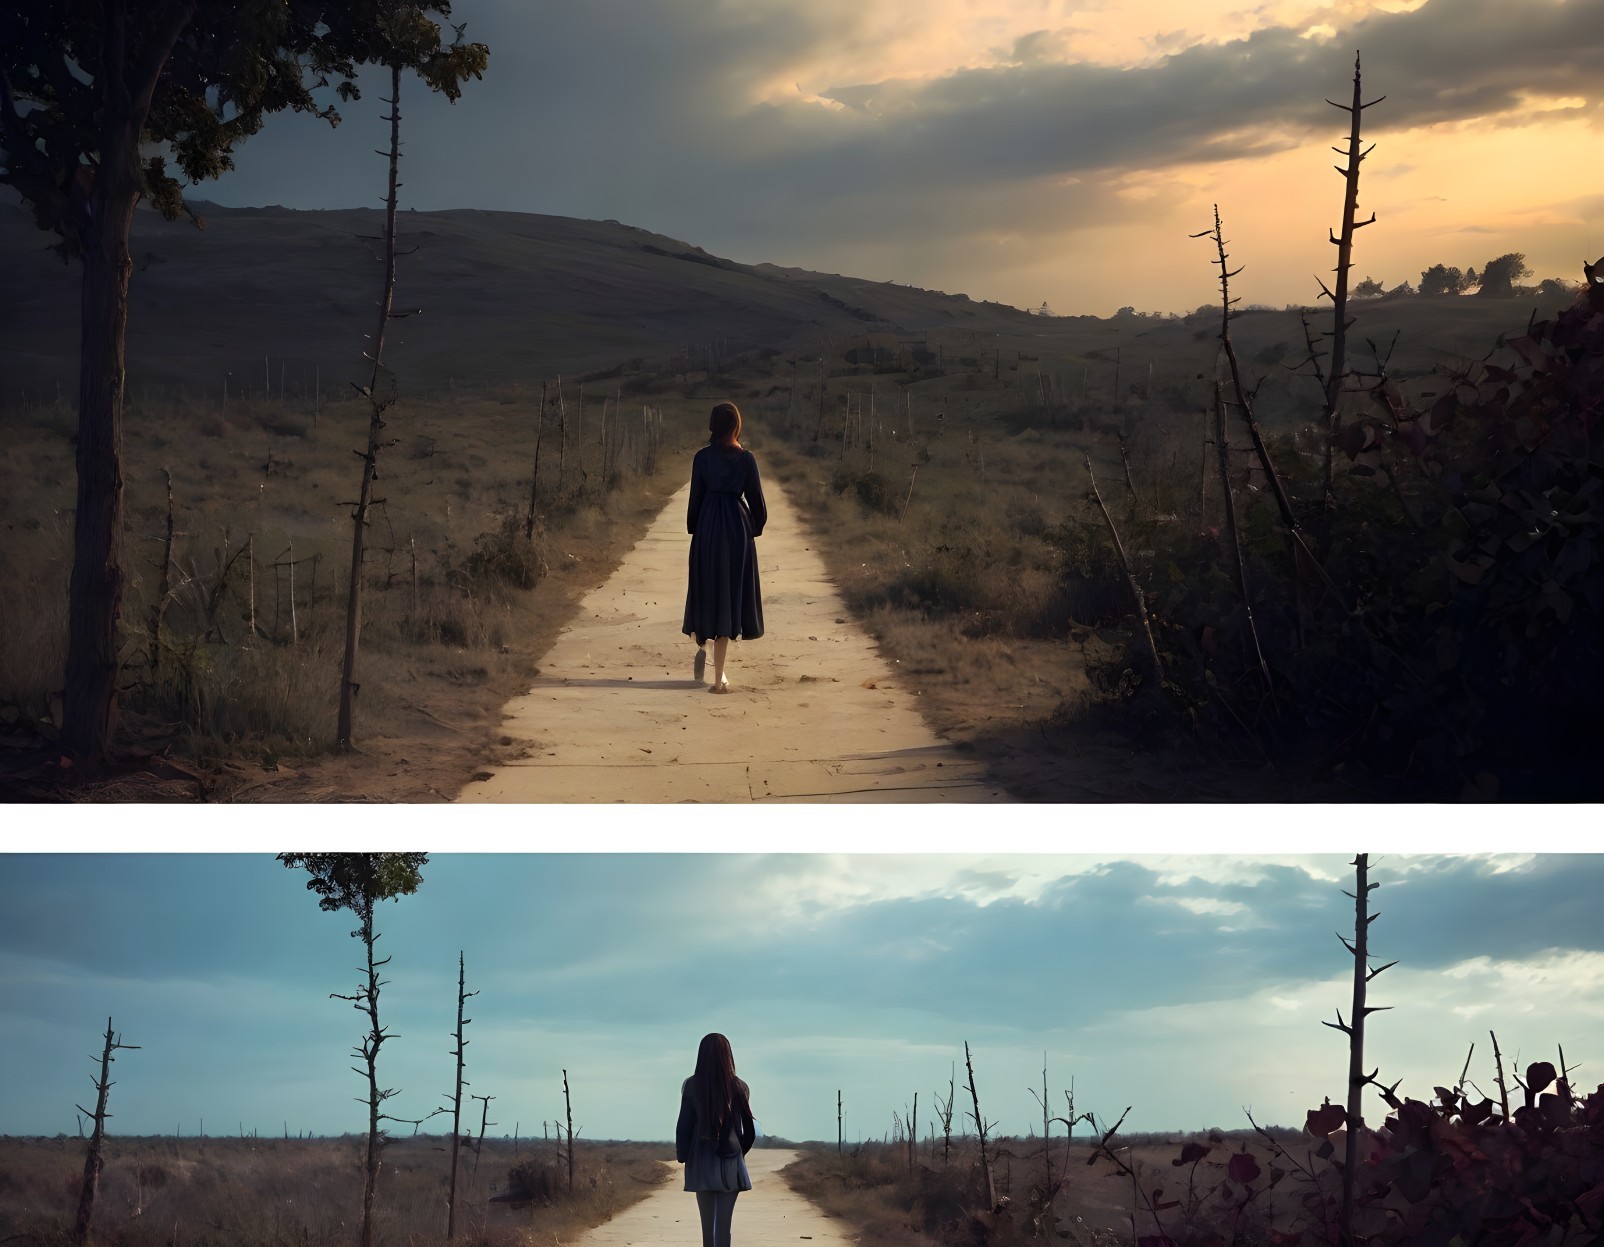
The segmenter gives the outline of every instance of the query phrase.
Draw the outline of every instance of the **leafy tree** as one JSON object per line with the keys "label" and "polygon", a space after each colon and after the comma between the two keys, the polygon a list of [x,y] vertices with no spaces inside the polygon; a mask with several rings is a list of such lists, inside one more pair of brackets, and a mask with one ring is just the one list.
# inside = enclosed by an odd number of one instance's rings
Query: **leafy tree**
{"label": "leafy tree", "polygon": [[1532,271],[1526,263],[1524,253],[1507,253],[1489,262],[1484,267],[1479,296],[1493,298],[1511,298],[1515,295],[1514,284],[1532,275]]}
{"label": "leafy tree", "polygon": [[1372,299],[1382,297],[1386,292],[1383,284],[1367,276],[1364,280],[1358,283],[1352,291],[1352,297],[1359,299]]}
{"label": "leafy tree", "polygon": [[379,901],[414,893],[421,884],[421,869],[429,858],[423,853],[340,854],[321,853],[281,853],[277,857],[287,868],[307,870],[312,875],[306,886],[319,896],[320,908],[330,912],[346,909],[358,916],[359,928],[351,934],[363,941],[366,955],[366,977],[353,995],[335,994],[368,1016],[369,1029],[354,1054],[365,1061],[368,1086],[369,1130],[364,1179],[363,1208],[360,1247],[372,1247],[372,1217],[384,1135],[379,1122],[390,1119],[379,1111],[381,1103],[395,1094],[395,1089],[379,1089],[376,1071],[377,1056],[382,1043],[391,1037],[379,1023],[378,1002],[382,982],[377,972],[390,958],[375,959],[374,911]]}
{"label": "leafy tree", "polygon": [[1397,286],[1386,292],[1388,298],[1412,297],[1417,293],[1415,287],[1406,279]]}
{"label": "leafy tree", "polygon": [[[109,754],[116,724],[117,633],[124,583],[122,564],[123,494],[121,453],[129,283],[132,270],[128,242],[135,206],[145,196],[170,220],[182,212],[204,224],[183,202],[179,177],[167,171],[169,158],[190,183],[230,170],[234,145],[260,129],[268,114],[292,109],[338,124],[338,110],[318,104],[313,92],[334,82],[340,100],[358,99],[357,66],[399,58],[454,102],[466,77],[481,77],[489,57],[484,44],[465,44],[458,26],[448,44],[428,13],[448,20],[451,0],[352,0],[333,6],[318,0],[284,0],[263,4],[215,4],[194,0],[84,0],[80,3],[14,5],[0,10],[0,182],[17,188],[65,261],[79,260],[82,310],[76,506],[62,744],[73,755],[98,764]],[[433,35],[419,38],[421,22]]]}
{"label": "leafy tree", "polygon": [[1468,283],[1466,277],[1458,268],[1438,264],[1422,272],[1419,293],[1423,296],[1437,296],[1458,295],[1466,289]]}
{"label": "leafy tree", "polygon": [[1572,300],[1576,295],[1579,287],[1576,283],[1568,282],[1558,278],[1548,278],[1539,283],[1536,292],[1539,298],[1546,300]]}

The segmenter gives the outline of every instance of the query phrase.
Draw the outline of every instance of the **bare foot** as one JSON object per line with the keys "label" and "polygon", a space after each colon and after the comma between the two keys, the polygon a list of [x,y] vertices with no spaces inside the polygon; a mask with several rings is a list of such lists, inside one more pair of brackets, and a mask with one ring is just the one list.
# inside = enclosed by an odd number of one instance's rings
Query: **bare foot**
{"label": "bare foot", "polygon": [[709,686],[708,692],[718,694],[728,694],[730,690],[727,677],[718,682]]}

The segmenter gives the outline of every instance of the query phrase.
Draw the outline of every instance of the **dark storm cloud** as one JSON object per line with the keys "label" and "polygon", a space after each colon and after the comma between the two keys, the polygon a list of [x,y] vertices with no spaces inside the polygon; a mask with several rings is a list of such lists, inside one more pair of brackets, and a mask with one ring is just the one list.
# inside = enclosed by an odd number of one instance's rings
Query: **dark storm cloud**
{"label": "dark storm cloud", "polygon": [[[997,1027],[1055,1028],[1087,1025],[1127,1010],[1239,998],[1270,985],[1344,974],[1347,959],[1334,933],[1352,934],[1352,904],[1341,888],[1292,867],[1268,866],[1256,882],[1163,881],[1156,868],[1127,861],[1057,881],[1038,902],[999,900],[983,906],[950,895],[884,900],[823,912],[816,921],[762,923],[736,913],[725,923],[707,903],[740,876],[740,865],[715,859],[673,864],[667,878],[654,865],[608,864],[583,894],[611,893],[610,907],[635,913],[593,947],[581,940],[572,973],[534,973],[510,990],[565,1018],[617,1024],[643,1019],[694,1024],[731,982],[739,984],[740,1010],[803,1016],[827,1007],[857,1016],[924,1015],[938,1029],[959,1017],[984,1017]],[[1593,917],[1594,899],[1604,879],[1604,858],[1541,858],[1525,869],[1497,874],[1476,859],[1448,859],[1414,871],[1378,861],[1373,901],[1384,917],[1371,929],[1379,960],[1396,958],[1412,970],[1437,970],[1476,956],[1517,960],[1553,947],[1604,949],[1604,926]],[[551,961],[548,949],[531,947],[533,962]],[[658,908],[678,888],[672,916]]]}
{"label": "dark storm cloud", "polygon": [[[1178,47],[1175,39],[1155,35],[1151,62],[1128,68],[1065,61],[1073,30],[1036,30],[993,52],[999,63],[919,80],[823,84],[814,67],[845,57],[872,64],[871,5],[837,0],[810,3],[595,0],[583,5],[529,6],[518,0],[459,0],[455,15],[492,48],[489,72],[452,107],[409,84],[403,88],[403,202],[418,208],[482,207],[625,221],[687,240],[733,258],[830,268],[852,264],[857,275],[928,285],[979,277],[979,270],[1060,249],[1075,230],[1168,219],[1167,169],[1309,147],[1313,169],[1345,131],[1345,116],[1323,101],[1347,98],[1355,48],[1364,50],[1367,97],[1388,96],[1365,116],[1370,139],[1405,127],[1490,117],[1521,120],[1528,95],[1585,99],[1595,117],[1604,86],[1604,0],[1433,0],[1411,14],[1376,13],[1325,38],[1273,27],[1227,43]],[[337,130],[303,117],[281,117],[239,149],[239,171],[198,192],[224,203],[325,207],[376,204],[382,184],[383,92],[376,80]],[[1005,238],[1015,245],[1006,256],[987,247]]]}
{"label": "dark storm cloud", "polygon": [[835,87],[821,93],[866,121],[869,133],[856,135],[849,161],[858,172],[878,164],[1006,179],[1098,169],[1139,168],[1250,156],[1346,131],[1346,117],[1324,101],[1348,102],[1355,48],[1364,51],[1365,100],[1387,96],[1365,119],[1371,137],[1389,130],[1506,114],[1524,106],[1528,96],[1577,97],[1595,105],[1604,94],[1604,0],[1511,4],[1504,0],[1437,0],[1410,14],[1375,14],[1324,40],[1287,28],[1263,29],[1242,40],[1193,47],[1135,69],[1030,59],[996,68],[965,70],[928,82],[887,82]]}

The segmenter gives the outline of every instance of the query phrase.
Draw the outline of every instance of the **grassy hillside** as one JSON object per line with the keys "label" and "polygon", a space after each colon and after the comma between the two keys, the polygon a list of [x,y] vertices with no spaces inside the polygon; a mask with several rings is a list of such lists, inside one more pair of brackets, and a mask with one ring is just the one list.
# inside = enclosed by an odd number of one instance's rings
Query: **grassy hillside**
{"label": "grassy hillside", "polygon": [[[519,213],[454,210],[402,213],[396,307],[422,311],[398,326],[390,352],[404,386],[434,389],[457,383],[504,383],[679,357],[689,369],[762,346],[810,355],[843,351],[873,333],[932,340],[951,355],[1028,357],[1031,385],[1038,364],[1072,393],[1113,398],[1117,356],[1121,390],[1169,388],[1214,370],[1214,325],[1206,320],[1040,318],[1010,307],[889,283],[720,259],[690,244],[626,225]],[[309,393],[316,380],[334,392],[360,371],[360,347],[372,328],[382,214],[374,210],[304,211],[222,208],[199,202],[205,230],[142,208],[136,216],[128,352],[132,393],[177,386],[194,395]],[[17,199],[0,198],[0,264],[7,296],[0,304],[0,404],[75,390],[77,363],[77,269],[63,265]],[[1356,333],[1383,343],[1402,330],[1396,371],[1418,374],[1438,362],[1483,353],[1498,333],[1520,329],[1531,309],[1526,303],[1466,299],[1379,304],[1366,308]],[[1238,350],[1274,375],[1265,395],[1271,407],[1290,407],[1283,370],[1305,354],[1296,313],[1252,312],[1238,317]]]}
{"label": "grassy hillside", "polygon": [[[1240,797],[1239,777],[1153,757],[1133,768],[1126,744],[1094,745],[1085,703],[1122,698],[1130,594],[1088,497],[1088,457],[1131,542],[1136,572],[1150,595],[1168,584],[1166,661],[1208,667],[1193,642],[1232,622],[1229,604],[1186,596],[1224,568],[1218,483],[1206,414],[1222,367],[1218,315],[1043,318],[958,295],[715,257],[690,244],[616,223],[461,210],[404,214],[396,307],[423,309],[391,330],[401,404],[392,414],[377,542],[369,552],[368,741],[383,737],[408,787],[356,769],[306,788],[409,799],[450,794],[497,745],[497,706],[516,692],[584,587],[597,583],[680,479],[682,450],[700,440],[708,403],[734,396],[752,419],[748,438],[800,503],[850,604],[921,692],[936,727],[989,753],[1018,794],[1045,799]],[[207,229],[139,213],[129,334],[127,704],[200,756],[312,756],[325,748],[338,626],[362,413],[347,401],[373,314],[380,212],[203,208]],[[0,532],[0,573],[43,588],[40,611],[0,613],[0,711],[32,721],[49,712],[61,669],[73,491],[78,270],[61,264],[16,201],[0,201]],[[1498,339],[1557,309],[1532,300],[1414,299],[1354,305],[1353,359],[1362,372],[1380,355],[1406,397],[1443,387],[1435,374],[1499,352]],[[1300,310],[1239,312],[1231,334],[1299,508],[1316,508],[1317,441],[1294,438],[1319,412]],[[1259,608],[1285,607],[1271,581],[1284,558],[1239,429],[1231,433]],[[563,376],[568,425],[547,408],[541,478],[544,546],[519,545],[543,383]],[[177,588],[164,623],[160,672],[149,656],[170,467],[175,487]],[[1351,483],[1361,549],[1414,523],[1375,479]],[[661,470],[635,431],[651,409],[667,433]],[[289,621],[289,563],[297,560],[298,592],[306,618]],[[1389,578],[1356,570],[1364,598]],[[1319,336],[1330,313],[1313,310],[1307,331]],[[1237,751],[1250,768],[1265,761],[1250,745]],[[235,561],[249,540],[260,562]]]}

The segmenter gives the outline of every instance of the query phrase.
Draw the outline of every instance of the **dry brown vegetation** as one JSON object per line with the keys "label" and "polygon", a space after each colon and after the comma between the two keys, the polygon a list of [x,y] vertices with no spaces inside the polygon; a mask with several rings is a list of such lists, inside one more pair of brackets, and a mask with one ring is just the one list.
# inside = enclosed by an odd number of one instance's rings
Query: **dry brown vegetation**
{"label": "dry brown vegetation", "polygon": [[[996,1176],[1002,1212],[989,1216],[976,1139],[954,1139],[951,1157],[943,1164],[941,1139],[920,1142],[912,1169],[904,1143],[872,1141],[837,1152],[833,1146],[808,1145],[799,1160],[781,1172],[793,1188],[848,1224],[859,1241],[881,1247],[1014,1247],[1035,1240],[1067,1241],[1073,1247],[1118,1247],[1154,1230],[1150,1220],[1145,1224],[1130,1178],[1107,1160],[1098,1158],[1091,1139],[1053,1139],[1049,1153],[1058,1189],[1045,1199],[1043,1147],[1040,1138],[997,1138]],[[1268,1171],[1272,1157],[1269,1146],[1246,1131],[1230,1134],[1139,1135],[1116,1150],[1149,1190],[1160,1188],[1163,1200],[1192,1197],[1201,1205],[1206,1189],[1220,1182],[1230,1154],[1246,1150]],[[1293,1224],[1294,1204],[1285,1197],[1278,1211],[1273,1202],[1255,1210],[1238,1242],[1266,1243],[1265,1229]],[[1171,1165],[1186,1142],[1215,1140],[1211,1155],[1190,1172]]]}
{"label": "dry brown vegetation", "polygon": [[[501,749],[500,706],[521,689],[582,592],[603,580],[680,478],[711,401],[736,397],[766,470],[794,491],[834,578],[938,730],[984,753],[1002,782],[1025,799],[1226,799],[1374,795],[1288,769],[1276,775],[1250,750],[1224,759],[1177,732],[1112,731],[1101,709],[1123,698],[1129,593],[1087,497],[1086,457],[1117,510],[1144,586],[1173,586],[1168,535],[1200,528],[1219,508],[1205,420],[1219,355],[1218,315],[1047,318],[937,292],[719,260],[673,240],[615,224],[469,212],[405,214],[404,240],[423,244],[402,274],[398,300],[428,305],[393,352],[400,383],[370,536],[355,758],[327,757],[333,730],[353,453],[363,442],[360,405],[327,399],[363,330],[371,257],[351,235],[372,230],[373,213],[296,213],[269,209],[219,211],[205,234],[139,214],[130,356],[125,704],[144,743],[176,745],[200,781],[100,787],[93,796],[446,799]],[[15,206],[0,204],[19,293],[5,308],[6,391],[0,395],[1,576],[34,587],[31,609],[0,611],[0,718],[53,722],[63,656],[73,474],[71,286],[32,245]],[[1531,300],[1409,300],[1366,303],[1355,344],[1394,342],[1388,373],[1402,388],[1475,358],[1539,307]],[[1255,410],[1294,477],[1321,449],[1300,432],[1320,398],[1316,382],[1293,371],[1306,350],[1299,312],[1260,309],[1232,318],[1237,353],[1261,376]],[[585,451],[558,458],[548,422],[542,465],[546,525],[531,544],[520,540],[541,380],[606,362],[586,388]],[[664,454],[602,497],[598,415],[604,394],[633,421],[646,403],[663,408]],[[155,667],[148,644],[163,555],[166,467],[174,473],[175,557]],[[243,644],[248,559],[254,558],[259,643]],[[290,641],[288,566],[296,561],[295,639]],[[565,375],[572,437],[577,385]]]}
{"label": "dry brown vegetation", "polygon": [[[1049,331],[1036,343],[958,330],[918,334],[869,333],[814,356],[779,362],[763,416],[787,443],[775,462],[779,477],[794,488],[834,578],[908,681],[919,687],[935,726],[983,751],[1015,793],[1034,799],[1340,799],[1459,794],[1453,765],[1395,780],[1361,765],[1342,770],[1343,733],[1364,736],[1364,684],[1354,723],[1326,729],[1274,759],[1275,728],[1229,720],[1232,706],[1212,700],[1211,633],[1235,626],[1232,601],[1205,601],[1223,575],[1221,491],[1210,410],[1219,363],[1219,312],[1157,322],[1114,351]],[[1308,642],[1289,625],[1278,579],[1280,546],[1266,482],[1241,430],[1232,433],[1232,477],[1252,571],[1251,592],[1277,625],[1277,677],[1284,714],[1324,714],[1320,676],[1364,661],[1335,624]],[[1297,371],[1302,315],[1265,310],[1232,317],[1236,351],[1259,367],[1255,412],[1293,497],[1314,497],[1325,441],[1309,425],[1323,398],[1313,375]],[[1345,540],[1362,554],[1341,564],[1342,588],[1370,610],[1413,619],[1410,589],[1380,555],[1401,560],[1418,534],[1387,490],[1393,475],[1361,480],[1362,465],[1339,482]],[[1457,344],[1465,309],[1422,305],[1365,310],[1362,328],[1381,342],[1390,391],[1412,401],[1443,386],[1438,367],[1471,368]],[[1131,651],[1133,579],[1161,617],[1166,705],[1112,717],[1103,711],[1156,686]],[[1124,535],[1134,569],[1128,577],[1090,495],[1093,471]],[[1500,314],[1535,314],[1532,304],[1505,303]],[[1384,667],[1373,697],[1390,706]],[[1408,748],[1394,754],[1401,773],[1416,761]],[[1515,352],[1503,346],[1490,359],[1507,363]],[[1535,795],[1546,777],[1522,780]]]}
{"label": "dry brown vegetation", "polygon": [[[361,444],[367,413],[363,403],[242,398],[204,402],[180,392],[134,404],[126,454],[129,586],[124,608],[124,702],[144,743],[175,746],[214,797],[374,797],[417,800],[448,798],[497,746],[500,706],[528,677],[580,594],[600,580],[678,483],[650,474],[640,408],[608,387],[610,469],[604,490],[599,393],[587,394],[583,446],[577,445],[577,389],[569,391],[567,456],[557,455],[558,430],[548,414],[537,532],[524,540],[539,390],[516,386],[494,391],[456,389],[403,402],[390,415],[388,432],[398,440],[383,467],[369,537],[365,621],[356,713],[359,759],[323,758],[334,730],[350,532],[351,450]],[[58,722],[72,495],[71,412],[56,402],[1,412],[0,488],[8,499],[0,575],[35,587],[39,610],[0,612],[0,698],[12,723]],[[152,664],[151,615],[161,595],[168,467],[172,470],[176,538],[156,662]],[[668,420],[669,453],[677,458],[676,434],[693,420]],[[193,784],[160,790],[169,799],[195,794]]]}
{"label": "dry brown vegetation", "polygon": [[[342,1247],[354,1242],[360,1214],[365,1139],[350,1136],[336,1139],[237,1139],[109,1138],[91,1241],[121,1247]],[[668,1175],[668,1145],[577,1141],[572,1197],[555,1143],[486,1139],[480,1157],[466,1151],[459,1180],[456,1243],[469,1247],[555,1247],[651,1193]],[[68,1242],[82,1168],[83,1140],[0,1137],[0,1241],[36,1247],[58,1247]],[[418,1247],[445,1242],[449,1146],[442,1136],[393,1139],[385,1149],[376,1215],[377,1242]],[[521,1189],[531,1198],[514,1203],[492,1202],[491,1196]]]}

